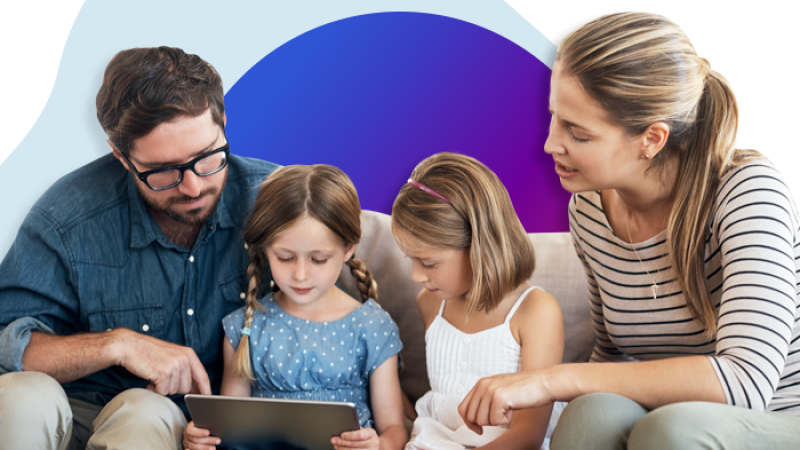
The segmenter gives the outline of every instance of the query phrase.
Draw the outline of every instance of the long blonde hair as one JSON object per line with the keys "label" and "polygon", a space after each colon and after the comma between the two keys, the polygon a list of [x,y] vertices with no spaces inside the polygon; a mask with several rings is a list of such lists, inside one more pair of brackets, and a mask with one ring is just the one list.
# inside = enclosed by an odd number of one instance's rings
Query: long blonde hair
{"label": "long blonde hair", "polygon": [[447,198],[450,204],[411,184],[407,184],[400,190],[392,209],[392,231],[401,230],[422,244],[430,247],[469,250],[472,275],[472,284],[466,295],[467,314],[480,310],[490,311],[498,305],[505,296],[530,278],[535,268],[534,249],[514,209],[507,191],[497,176],[488,168],[473,158],[456,153],[439,153],[422,161],[411,174],[411,178]]}
{"label": "long blonde hair", "polygon": [[669,138],[663,150],[651,160],[650,170],[659,170],[669,161],[677,159],[679,166],[667,231],[667,242],[672,264],[692,315],[704,328],[710,338],[716,331],[716,315],[705,282],[705,247],[708,234],[708,221],[716,190],[722,177],[748,158],[761,156],[753,150],[736,150],[734,146],[738,123],[738,110],[735,97],[726,79],[710,68],[708,61],[698,55],[682,29],[662,16],[644,13],[621,13],[601,17],[579,28],[560,43],[556,57],[565,75],[576,77],[583,89],[604,108],[610,121],[622,127],[632,136],[638,136],[654,123],[664,121],[670,128]]}
{"label": "long blonde hair", "polygon": [[[256,309],[263,308],[258,301],[262,294],[262,279],[268,264],[265,250],[279,235],[305,216],[309,216],[319,221],[340,237],[345,245],[356,245],[361,239],[360,217],[361,211],[356,190],[348,176],[336,167],[325,165],[315,165],[309,166],[297,165],[279,168],[268,177],[261,187],[256,199],[254,208],[244,234],[244,239],[248,249],[249,264],[247,274],[249,283],[246,301],[244,328],[250,329]],[[365,265],[353,256],[347,263],[356,279],[362,301],[372,298],[377,301],[377,284]],[[234,370],[237,375],[253,380],[248,335],[243,334],[235,356]]]}

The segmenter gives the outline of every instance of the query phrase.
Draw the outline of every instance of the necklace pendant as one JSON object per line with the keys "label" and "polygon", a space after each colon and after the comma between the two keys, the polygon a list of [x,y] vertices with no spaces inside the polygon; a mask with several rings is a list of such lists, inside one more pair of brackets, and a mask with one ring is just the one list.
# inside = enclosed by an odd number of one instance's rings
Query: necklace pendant
{"label": "necklace pendant", "polygon": [[653,297],[655,301],[657,299],[658,287],[657,283],[654,283],[651,287],[653,293]]}

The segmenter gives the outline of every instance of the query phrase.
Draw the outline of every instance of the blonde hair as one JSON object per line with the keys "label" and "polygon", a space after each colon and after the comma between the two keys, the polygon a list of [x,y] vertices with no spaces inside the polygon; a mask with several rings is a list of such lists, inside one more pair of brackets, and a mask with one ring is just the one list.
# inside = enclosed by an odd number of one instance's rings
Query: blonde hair
{"label": "blonde hair", "polygon": [[710,338],[716,331],[716,317],[705,282],[705,247],[708,231],[707,223],[719,182],[727,172],[751,157],[761,157],[756,151],[733,148],[738,124],[738,109],[734,95],[726,79],[711,69],[708,61],[698,55],[684,32],[674,23],[659,15],[643,13],[621,13],[601,17],[579,28],[561,42],[555,58],[565,75],[575,77],[586,92],[604,108],[610,121],[622,127],[632,136],[638,136],[654,123],[663,122],[669,126],[670,132],[666,145],[651,161],[650,169],[663,168],[666,162],[677,158],[679,166],[667,231],[667,242],[672,264],[692,315],[704,328]]}
{"label": "blonde hair", "polygon": [[[258,300],[262,294],[262,279],[268,264],[265,248],[283,232],[305,216],[309,216],[319,221],[341,238],[345,246],[358,244],[361,237],[360,218],[361,210],[356,190],[348,176],[334,166],[322,165],[305,166],[298,165],[279,168],[268,177],[261,187],[256,199],[254,208],[244,234],[244,239],[248,249],[249,264],[247,274],[249,281],[246,302],[244,328],[250,328],[256,308],[263,308]],[[347,263],[356,279],[362,301],[372,298],[377,301],[377,284],[364,264],[353,256]],[[237,375],[253,380],[248,335],[243,334],[235,356],[234,370]]]}
{"label": "blonde hair", "polygon": [[392,231],[401,230],[422,244],[430,247],[469,250],[472,275],[472,284],[466,295],[467,314],[482,310],[489,311],[496,307],[504,297],[531,276],[535,267],[534,249],[514,209],[507,191],[497,176],[488,168],[473,158],[455,153],[440,153],[423,160],[413,171],[411,178],[447,198],[450,204],[411,184],[407,184],[400,190],[392,209]]}

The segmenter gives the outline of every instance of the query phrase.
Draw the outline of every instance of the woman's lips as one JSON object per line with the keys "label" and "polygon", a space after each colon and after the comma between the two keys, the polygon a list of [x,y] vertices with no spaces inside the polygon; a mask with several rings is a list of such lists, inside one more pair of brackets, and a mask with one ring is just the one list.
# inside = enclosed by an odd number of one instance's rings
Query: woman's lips
{"label": "woman's lips", "polygon": [[559,177],[564,178],[571,178],[577,176],[579,172],[577,169],[573,169],[566,166],[556,161],[556,165],[555,169]]}

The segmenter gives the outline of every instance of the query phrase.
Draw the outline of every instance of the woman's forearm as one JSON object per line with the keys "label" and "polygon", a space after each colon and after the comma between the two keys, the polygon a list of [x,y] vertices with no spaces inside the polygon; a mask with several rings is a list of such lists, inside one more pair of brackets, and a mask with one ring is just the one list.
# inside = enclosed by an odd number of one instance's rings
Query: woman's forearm
{"label": "woman's forearm", "polygon": [[546,387],[552,394],[552,400],[569,401],[581,395],[598,392],[613,393],[627,397],[650,409],[668,404],[685,401],[703,401],[721,403],[727,403],[724,391],[708,357],[704,356],[688,356],[661,360],[627,363],[590,363],[561,365],[549,368],[544,380]]}
{"label": "woman's forearm", "polygon": [[584,363],[560,365],[540,370],[506,374],[480,379],[457,408],[468,426],[475,431],[486,425],[502,425],[510,422],[515,410],[544,406],[556,401],[569,401],[586,393],[607,392],[625,396],[651,409],[664,405],[684,401],[702,401],[726,403],[726,398],[718,378],[708,358],[704,356],[689,356],[655,361],[624,363]]}

